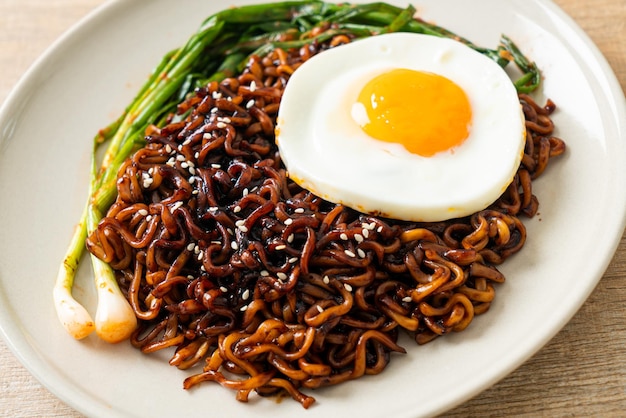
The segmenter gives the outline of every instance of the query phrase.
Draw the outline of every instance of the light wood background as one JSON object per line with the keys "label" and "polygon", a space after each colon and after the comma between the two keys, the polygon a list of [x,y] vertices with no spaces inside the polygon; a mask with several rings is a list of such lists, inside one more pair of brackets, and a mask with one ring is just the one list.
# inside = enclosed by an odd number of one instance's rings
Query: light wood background
{"label": "light wood background", "polygon": [[[556,417],[595,416],[599,417],[626,416],[626,236],[623,236],[618,250],[610,266],[593,294],[568,325],[542,350],[507,378],[468,402],[444,415],[449,417],[488,416],[543,416]],[[4,101],[10,90],[24,72],[41,53],[68,28],[104,1],[100,0],[0,0],[0,101]],[[606,57],[616,74],[623,90],[626,90],[626,0],[555,0],[588,34]],[[81,417],[81,415],[63,403],[39,384],[17,360],[0,339],[0,417]]]}

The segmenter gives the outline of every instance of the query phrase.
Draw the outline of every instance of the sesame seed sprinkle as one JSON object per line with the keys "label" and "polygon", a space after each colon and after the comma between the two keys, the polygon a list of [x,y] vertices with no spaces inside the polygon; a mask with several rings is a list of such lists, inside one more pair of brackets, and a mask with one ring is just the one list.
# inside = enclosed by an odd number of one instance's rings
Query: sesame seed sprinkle
{"label": "sesame seed sprinkle", "polygon": [[142,216],[146,216],[148,215],[148,211],[145,209],[140,209],[139,211],[138,209],[138,214]]}
{"label": "sesame seed sprinkle", "polygon": [[241,312],[245,312],[248,308],[248,305],[245,305],[241,307],[240,310]]}
{"label": "sesame seed sprinkle", "polygon": [[287,238],[287,242],[291,244],[291,242],[292,244],[295,238],[294,234],[290,234]]}
{"label": "sesame seed sprinkle", "polygon": [[216,126],[218,127],[216,128],[223,129],[227,127],[226,123],[222,122],[218,122]]}
{"label": "sesame seed sprinkle", "polygon": [[222,286],[221,285],[220,290],[224,293],[228,292],[228,289],[226,287]]}
{"label": "sesame seed sprinkle", "polygon": [[257,86],[255,81],[253,80],[250,84],[250,86],[249,87],[251,92],[257,91],[256,90]]}
{"label": "sesame seed sprinkle", "polygon": [[262,277],[266,277],[269,276],[269,272],[266,270],[262,270],[261,272],[260,270],[260,274]]}
{"label": "sesame seed sprinkle", "polygon": [[322,307],[320,305],[316,305],[316,307],[319,313],[322,313],[324,311]]}
{"label": "sesame seed sprinkle", "polygon": [[241,212],[242,208],[241,207],[237,205],[233,210],[234,213],[238,213]]}
{"label": "sesame seed sprinkle", "polygon": [[366,253],[360,248],[358,249],[357,250],[357,254],[358,254],[360,258],[364,258],[366,257]]}
{"label": "sesame seed sprinkle", "polygon": [[343,241],[347,241],[348,239],[348,238],[347,234],[343,233],[340,234],[340,239],[345,240]]}
{"label": "sesame seed sprinkle", "polygon": [[404,302],[411,302],[412,300],[413,299],[409,296],[405,297],[401,300]]}
{"label": "sesame seed sprinkle", "polygon": [[349,292],[351,292],[353,290],[352,286],[347,283],[344,283],[344,288]]}
{"label": "sesame seed sprinkle", "polygon": [[305,212],[305,209],[303,208],[298,208],[293,211],[296,213],[301,214]]}
{"label": "sesame seed sprinkle", "polygon": [[189,174],[191,174],[193,176],[197,175],[196,174],[196,170],[190,163],[189,168]]}
{"label": "sesame seed sprinkle", "polygon": [[242,297],[243,300],[248,300],[250,296],[250,292],[249,289],[247,289],[243,292]]}
{"label": "sesame seed sprinkle", "polygon": [[292,224],[293,223],[293,219],[289,218],[285,220],[284,222],[285,226],[286,224],[287,226]]}
{"label": "sesame seed sprinkle", "polygon": [[365,228],[364,227],[362,231],[362,235],[364,238],[368,238],[369,236],[369,230]]}
{"label": "sesame seed sprinkle", "polygon": [[281,272],[278,272],[277,275],[278,279],[282,281],[287,279],[288,277],[285,273]]}
{"label": "sesame seed sprinkle", "polygon": [[246,226],[242,225],[240,227],[239,225],[239,230],[244,233],[247,233],[249,230]]}
{"label": "sesame seed sprinkle", "polygon": [[247,102],[246,107],[248,109],[252,108],[255,104],[255,100],[252,99]]}
{"label": "sesame seed sprinkle", "polygon": [[360,243],[364,241],[364,237],[360,234],[359,235],[358,233],[354,235],[354,239],[355,239],[357,243]]}
{"label": "sesame seed sprinkle", "polygon": [[191,243],[187,245],[186,249],[189,251],[193,251],[196,245],[193,243]]}
{"label": "sesame seed sprinkle", "polygon": [[356,257],[355,253],[349,250],[344,250],[344,253],[348,256],[353,258]]}
{"label": "sesame seed sprinkle", "polygon": [[185,161],[185,156],[180,154],[176,156],[176,160],[181,162],[184,161]]}
{"label": "sesame seed sprinkle", "polygon": [[383,230],[383,226],[379,226],[377,230],[378,233],[381,233]]}
{"label": "sesame seed sprinkle", "polygon": [[287,261],[291,264],[295,264],[298,260],[298,257],[292,257],[294,258],[291,258]]}
{"label": "sesame seed sprinkle", "polygon": [[221,165],[219,164],[211,164],[211,167],[215,169],[220,169],[221,167]]}
{"label": "sesame seed sprinkle", "polygon": [[165,149],[168,154],[172,152],[173,151],[171,146],[168,144],[166,144]]}
{"label": "sesame seed sprinkle", "polygon": [[238,246],[237,242],[233,241],[231,243],[231,248],[234,250],[238,250],[239,246]]}
{"label": "sesame seed sprinkle", "polygon": [[328,276],[324,276],[323,278],[323,282],[326,284],[329,284],[330,282],[330,280]]}
{"label": "sesame seed sprinkle", "polygon": [[286,249],[286,245],[279,245],[274,248],[279,251]]}

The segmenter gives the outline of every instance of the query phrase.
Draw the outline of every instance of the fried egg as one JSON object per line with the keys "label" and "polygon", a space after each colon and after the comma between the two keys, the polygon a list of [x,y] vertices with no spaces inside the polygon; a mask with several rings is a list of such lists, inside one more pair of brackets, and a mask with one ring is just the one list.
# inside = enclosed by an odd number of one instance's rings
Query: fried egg
{"label": "fried egg", "polygon": [[304,188],[329,201],[345,205],[361,212],[407,221],[439,221],[466,216],[486,208],[502,194],[514,178],[522,157],[525,137],[525,123],[515,87],[506,73],[497,63],[455,40],[413,33],[392,33],[367,38],[320,53],[306,62],[292,75],[285,89],[277,119],[276,142],[290,178]]}

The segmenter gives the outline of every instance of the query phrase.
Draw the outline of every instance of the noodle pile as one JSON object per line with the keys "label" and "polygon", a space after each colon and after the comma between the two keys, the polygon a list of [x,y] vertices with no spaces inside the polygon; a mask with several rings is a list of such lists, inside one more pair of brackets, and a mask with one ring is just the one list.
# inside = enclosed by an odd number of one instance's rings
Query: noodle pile
{"label": "noodle pile", "polygon": [[164,128],[151,127],[147,133],[147,145],[127,160],[118,173],[118,198],[87,242],[88,250],[112,266],[140,322],[131,343],[146,354],[174,346],[176,350],[169,363],[184,370],[204,361],[202,370],[184,380],[185,389],[209,380],[236,391],[237,400],[247,401],[251,391],[263,396],[287,393],[307,408],[315,401],[300,390],[336,384],[384,370],[394,352],[406,352],[396,343],[400,330],[405,330],[421,345],[447,333],[465,330],[475,316],[487,311],[495,295],[494,285],[505,280],[495,267],[523,247],[527,233],[518,216],[534,217],[539,201],[532,193],[532,181],[543,172],[550,158],[564,152],[564,142],[552,136],[553,126],[549,116],[555,107],[551,101],[543,108],[526,95],[519,95],[527,122],[527,141],[522,163],[510,188],[490,207],[467,218],[427,224],[407,223],[371,216],[322,200],[289,180],[274,142],[275,119],[285,83],[301,63],[322,50],[350,41],[343,35],[323,45],[314,44],[288,51],[277,49],[265,57],[252,57],[241,75],[202,88],[180,105],[177,113]]}

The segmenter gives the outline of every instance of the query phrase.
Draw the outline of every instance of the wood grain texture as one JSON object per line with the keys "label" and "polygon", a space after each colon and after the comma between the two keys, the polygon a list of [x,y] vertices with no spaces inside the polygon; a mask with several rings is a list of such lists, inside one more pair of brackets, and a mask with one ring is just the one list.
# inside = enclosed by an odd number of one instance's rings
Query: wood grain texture
{"label": "wood grain texture", "polygon": [[[626,236],[624,236],[610,266],[593,294],[570,322],[549,344],[512,374],[488,390],[442,416],[448,417],[489,416],[552,417],[592,416],[604,417],[626,416]],[[0,102],[4,100],[19,78],[42,52],[68,28],[104,1],[100,0],[0,0]],[[585,31],[602,52],[615,72],[622,88],[626,92],[626,0],[555,0]],[[39,384],[10,351],[4,342],[0,341],[0,417],[82,417],[78,413],[63,403]]]}

